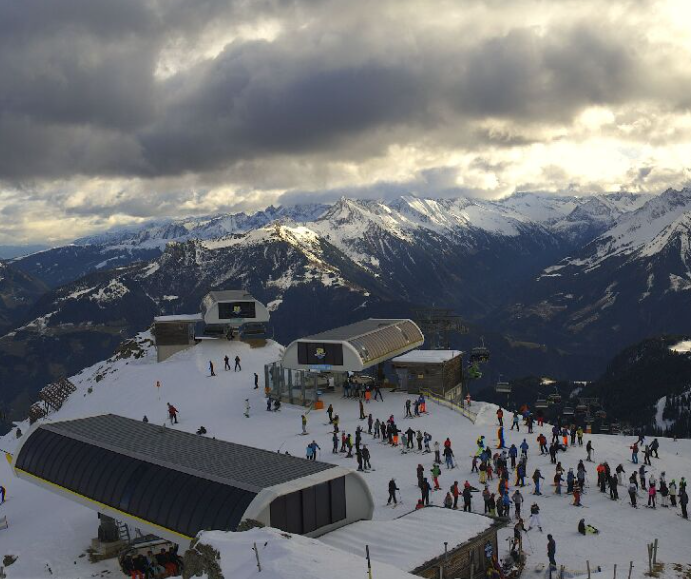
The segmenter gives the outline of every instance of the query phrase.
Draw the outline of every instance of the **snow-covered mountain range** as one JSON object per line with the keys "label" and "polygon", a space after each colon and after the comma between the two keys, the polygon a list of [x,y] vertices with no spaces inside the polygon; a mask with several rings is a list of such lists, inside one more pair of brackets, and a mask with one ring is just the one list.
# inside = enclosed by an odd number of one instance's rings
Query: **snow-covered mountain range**
{"label": "snow-covered mountain range", "polygon": [[213,288],[245,287],[271,307],[274,336],[282,342],[363,316],[410,316],[414,306],[451,307],[486,336],[498,336],[498,371],[520,375],[557,363],[567,377],[577,369],[580,378],[599,374],[608,358],[625,346],[657,332],[684,333],[691,322],[689,231],[691,220],[691,188],[653,196],[623,193],[576,197],[521,192],[500,200],[422,198],[410,195],[388,201],[341,199],[333,203],[268,208],[259,212],[159,220],[134,227],[120,228],[5,263],[5,267],[50,290],[33,294],[16,282],[1,298],[30,305],[6,324],[0,342],[0,376],[10,401],[26,389],[35,390],[56,375],[79,368],[108,354],[120,340],[146,328],[154,315],[196,311],[202,295]]}

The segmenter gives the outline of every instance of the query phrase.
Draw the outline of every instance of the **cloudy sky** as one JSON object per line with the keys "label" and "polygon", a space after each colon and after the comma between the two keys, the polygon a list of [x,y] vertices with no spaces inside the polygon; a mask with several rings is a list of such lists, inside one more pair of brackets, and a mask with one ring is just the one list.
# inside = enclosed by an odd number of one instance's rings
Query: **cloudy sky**
{"label": "cloudy sky", "polygon": [[691,2],[685,0],[461,0],[453,1],[321,0],[0,0],[0,242],[59,242],[114,225],[156,217],[258,209],[269,204],[331,199],[335,196],[385,197],[406,192],[435,196],[464,194],[492,198],[523,190],[586,193],[623,190],[655,192],[691,183]]}

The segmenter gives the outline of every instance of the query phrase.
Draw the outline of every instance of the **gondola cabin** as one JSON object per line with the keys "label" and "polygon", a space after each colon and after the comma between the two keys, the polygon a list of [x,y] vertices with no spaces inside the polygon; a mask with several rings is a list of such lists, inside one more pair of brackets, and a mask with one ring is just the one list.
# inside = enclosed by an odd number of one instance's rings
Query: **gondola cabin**
{"label": "gondola cabin", "polygon": [[562,399],[561,395],[557,393],[553,393],[548,396],[548,401],[552,403],[553,404],[560,404],[562,400]]}
{"label": "gondola cabin", "polygon": [[414,350],[392,359],[392,365],[398,376],[401,389],[411,393],[418,393],[422,391],[428,391],[443,397],[451,393],[457,393],[460,397],[460,391],[463,378],[462,373],[462,352],[454,350]]}

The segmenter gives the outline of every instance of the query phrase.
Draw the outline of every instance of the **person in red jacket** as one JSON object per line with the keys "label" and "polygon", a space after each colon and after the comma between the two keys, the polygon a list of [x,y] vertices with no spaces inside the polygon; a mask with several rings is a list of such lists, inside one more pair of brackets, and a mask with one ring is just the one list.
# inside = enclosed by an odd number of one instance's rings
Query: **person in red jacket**
{"label": "person in red jacket", "polygon": [[172,426],[173,423],[177,424],[178,422],[177,417],[178,411],[174,406],[167,402],[169,418]]}

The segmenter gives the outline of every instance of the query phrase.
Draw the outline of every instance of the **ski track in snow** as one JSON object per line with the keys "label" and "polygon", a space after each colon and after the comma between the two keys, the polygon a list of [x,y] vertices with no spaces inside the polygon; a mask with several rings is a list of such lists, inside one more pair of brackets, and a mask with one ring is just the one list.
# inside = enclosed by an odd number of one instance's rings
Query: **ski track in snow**
{"label": "ski track in snow", "polygon": [[[322,447],[318,459],[354,468],[356,461],[331,452],[331,436],[324,411],[313,411],[308,414],[309,437],[298,436],[303,408],[284,404],[280,413],[266,412],[262,388],[253,390],[253,372],[263,376],[263,364],[279,359],[282,346],[271,342],[264,348],[252,349],[242,343],[208,340],[157,365],[153,351],[141,359],[98,363],[72,378],[78,389],[58,413],[50,415],[49,420],[65,419],[110,412],[141,420],[145,413],[153,424],[166,422],[166,402],[172,402],[180,411],[179,429],[192,432],[204,424],[209,436],[303,456],[306,444],[313,439]],[[585,570],[585,561],[603,568],[602,577],[611,577],[615,562],[620,573],[634,560],[634,578],[643,577],[647,564],[646,544],[658,537],[660,561],[691,563],[691,523],[675,515],[674,509],[634,510],[628,506],[626,488],[620,488],[621,502],[614,502],[594,488],[595,463],[586,463],[590,488],[583,498],[584,510],[570,505],[571,497],[554,495],[548,483],[543,497],[533,497],[526,487],[524,514],[534,500],[540,505],[544,534],[532,529],[524,542],[529,555],[525,577],[535,576],[535,565],[546,563],[546,533],[552,533],[557,543],[557,562],[574,571]],[[9,529],[0,531],[0,557],[12,553],[20,558],[7,570],[9,579],[66,578],[88,578],[108,569],[112,578],[122,576],[113,560],[92,564],[82,556],[97,531],[97,513],[13,477],[7,461],[0,461],[0,481],[7,489],[7,502],[0,507],[0,516],[8,516]],[[440,480],[444,491],[456,480],[479,486],[477,475],[470,474],[471,456],[475,451],[475,441],[481,433],[496,447],[496,421],[494,405],[474,403],[479,418],[475,425],[453,411],[428,402],[429,415],[411,420],[402,419],[406,394],[384,391],[385,401],[367,404],[367,411],[382,420],[394,413],[399,427],[426,430],[441,442],[449,435],[459,467],[449,472],[443,465]],[[390,520],[413,508],[418,496],[415,469],[420,462],[429,474],[433,455],[404,454],[363,434],[363,441],[371,450],[373,470],[364,476],[375,498],[375,520]],[[666,471],[668,479],[691,478],[691,440],[674,441],[661,438],[660,460],[653,459],[652,473]],[[608,460],[613,467],[621,462],[630,474],[629,447],[633,439],[619,436],[585,435],[593,441],[596,460]],[[539,467],[549,484],[554,472],[548,457],[536,456],[538,428],[532,436],[506,429],[507,444],[520,444],[525,436],[530,446],[528,473]],[[324,403],[332,403],[346,431],[354,434],[355,426],[367,424],[358,420],[358,402],[328,394]],[[227,539],[247,564],[233,567],[232,579],[256,577],[244,537]],[[406,505],[395,509],[386,507],[388,480],[395,477]],[[585,449],[575,448],[558,456],[565,468],[576,467],[579,458],[585,459]],[[582,537],[575,529],[580,518],[600,529],[601,535]],[[236,354],[241,357],[243,372],[223,371],[225,353],[233,360]],[[17,443],[13,432],[0,439],[0,448],[12,452]],[[505,554],[512,527],[500,531],[500,550]],[[324,568],[300,575],[301,579],[324,577]],[[433,492],[430,502],[441,506],[445,491]],[[294,547],[311,553],[314,543],[309,540]],[[245,397],[250,399],[251,418],[243,418]],[[217,377],[208,377],[208,361],[213,359]],[[475,496],[472,510],[482,512],[481,498]],[[111,369],[99,383],[93,378],[107,368]],[[281,575],[280,570],[266,576],[292,578],[292,574]],[[388,569],[378,577],[400,577]],[[359,561],[343,556],[342,563]],[[504,422],[512,423],[507,411]],[[24,433],[29,423],[20,423]],[[161,380],[160,393],[154,385]],[[412,549],[416,538],[409,538]]]}

